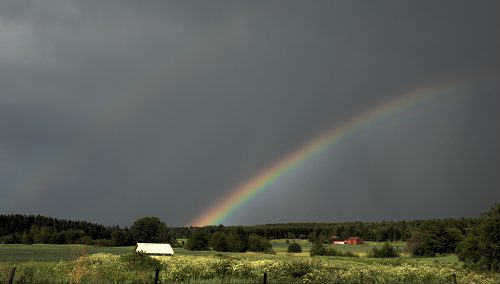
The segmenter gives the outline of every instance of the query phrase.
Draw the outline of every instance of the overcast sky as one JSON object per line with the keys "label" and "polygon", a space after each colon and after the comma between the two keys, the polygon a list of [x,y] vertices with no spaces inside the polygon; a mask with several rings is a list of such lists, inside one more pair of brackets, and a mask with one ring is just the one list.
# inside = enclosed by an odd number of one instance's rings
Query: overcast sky
{"label": "overcast sky", "polygon": [[128,225],[141,216],[158,216],[170,226],[186,225],[259,171],[321,133],[376,106],[399,97],[416,88],[458,79],[456,94],[437,98],[400,112],[359,131],[326,150],[283,177],[235,211],[223,223],[240,225],[305,221],[322,222],[411,219],[478,216],[500,198],[500,1],[93,1],[0,1],[0,213],[37,214],[102,223]]}

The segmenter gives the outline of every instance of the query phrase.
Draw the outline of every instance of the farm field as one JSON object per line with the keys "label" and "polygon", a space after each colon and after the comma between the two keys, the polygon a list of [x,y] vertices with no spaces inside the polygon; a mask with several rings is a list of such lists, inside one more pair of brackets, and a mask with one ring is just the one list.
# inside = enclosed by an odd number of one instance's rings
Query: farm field
{"label": "farm field", "polygon": [[[306,240],[296,240],[303,248],[303,253],[288,253],[286,240],[273,240],[272,244],[276,254],[272,255],[259,253],[223,253],[211,251],[198,251],[194,252],[181,248],[174,248],[175,256],[155,257],[161,265],[160,277],[163,283],[171,281],[177,283],[262,283],[262,276],[264,272],[268,273],[268,283],[326,283],[330,281],[337,283],[351,283],[363,280],[379,283],[434,283],[451,282],[453,273],[459,282],[498,283],[500,279],[494,274],[480,273],[464,270],[454,255],[441,256],[433,258],[416,258],[405,256],[392,259],[379,259],[363,257],[370,249],[383,243],[368,242],[360,246],[339,245],[338,249],[347,250],[357,253],[362,257],[309,257],[309,251],[312,245]],[[79,245],[0,245],[0,283],[4,282],[10,268],[16,266],[16,282],[41,283],[47,282],[64,283],[70,282],[89,283],[101,282],[110,283],[151,283],[154,276],[154,269],[133,267],[119,256],[129,254],[135,247],[91,247]],[[393,243],[394,246],[403,247],[404,243]]]}
{"label": "farm field", "polygon": [[99,253],[122,254],[133,252],[134,247],[99,247],[80,245],[55,245],[45,244],[23,245],[19,244],[5,245],[6,244],[0,246],[0,262],[10,261],[8,262],[27,261],[54,261],[75,259],[83,255]]}
{"label": "farm field", "polygon": [[[80,245],[54,245],[46,244],[24,245],[5,245],[0,245],[0,262],[39,261],[49,261],[70,260],[75,259],[83,255],[99,253],[106,253],[118,255],[133,252],[134,246],[122,247],[99,247]],[[349,251],[359,255],[363,256],[374,247],[378,247],[383,245],[383,243],[371,242],[366,242],[362,245],[335,245],[336,250]],[[454,255],[437,256],[432,258],[416,258],[408,257],[403,255],[402,258],[409,262],[458,263],[458,258]],[[229,255],[227,256],[243,255],[240,253],[223,253],[211,251],[192,251],[182,248],[174,248],[176,255],[198,256]],[[271,241],[273,248],[277,255],[291,255],[287,251],[288,245],[285,239],[277,239]],[[289,242],[296,242],[300,244],[303,252],[291,254],[297,257],[301,256],[308,257],[312,245],[308,240],[289,240]],[[391,244],[404,251],[405,246],[405,242],[395,242]],[[248,255],[253,253],[244,253]]]}

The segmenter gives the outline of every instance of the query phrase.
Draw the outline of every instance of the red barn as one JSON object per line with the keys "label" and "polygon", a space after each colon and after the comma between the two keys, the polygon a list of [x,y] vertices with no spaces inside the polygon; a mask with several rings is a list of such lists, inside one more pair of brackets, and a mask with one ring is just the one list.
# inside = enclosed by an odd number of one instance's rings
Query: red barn
{"label": "red barn", "polygon": [[355,245],[359,245],[363,244],[363,239],[360,237],[349,237],[348,239],[347,237],[346,244]]}

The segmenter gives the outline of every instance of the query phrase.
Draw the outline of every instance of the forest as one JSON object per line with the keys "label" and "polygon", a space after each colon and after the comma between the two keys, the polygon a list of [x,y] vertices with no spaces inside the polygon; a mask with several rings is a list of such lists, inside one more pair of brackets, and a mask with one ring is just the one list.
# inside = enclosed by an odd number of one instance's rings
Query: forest
{"label": "forest", "polygon": [[[169,235],[174,239],[187,239],[195,232],[208,235],[221,231],[227,233],[236,229],[243,232],[247,235],[256,235],[269,239],[307,239],[312,242],[328,242],[333,235],[345,238],[352,236],[358,236],[367,241],[405,241],[410,238],[415,231],[428,231],[434,228],[445,228],[455,234],[466,235],[467,231],[478,223],[478,218],[449,219],[440,219],[400,221],[364,222],[320,223],[299,223],[271,224],[248,226],[222,226],[224,225],[197,227],[169,227]],[[9,244],[21,243],[26,244],[40,243],[49,244],[90,244],[104,246],[115,246],[132,245],[136,240],[128,227],[112,226],[106,226],[85,221],[75,221],[48,217],[37,215],[29,215],[13,214],[11,215],[0,215],[0,243]]]}

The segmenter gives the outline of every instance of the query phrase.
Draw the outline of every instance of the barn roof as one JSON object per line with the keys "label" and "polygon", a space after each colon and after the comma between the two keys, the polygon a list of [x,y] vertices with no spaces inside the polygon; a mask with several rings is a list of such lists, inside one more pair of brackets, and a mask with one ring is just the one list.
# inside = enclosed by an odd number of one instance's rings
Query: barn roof
{"label": "barn roof", "polygon": [[154,243],[137,243],[137,246],[136,251],[138,252],[142,252],[148,254],[163,254],[170,255],[174,254],[174,252],[170,244]]}

